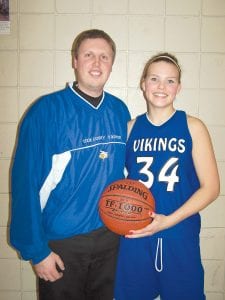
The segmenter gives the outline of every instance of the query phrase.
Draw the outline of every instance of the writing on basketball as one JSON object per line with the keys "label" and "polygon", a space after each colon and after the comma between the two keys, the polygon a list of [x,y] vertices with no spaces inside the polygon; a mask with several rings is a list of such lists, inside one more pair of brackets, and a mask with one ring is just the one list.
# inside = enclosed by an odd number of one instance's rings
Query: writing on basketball
{"label": "writing on basketball", "polygon": [[109,207],[116,210],[117,209],[122,210],[127,213],[131,212],[134,213],[141,213],[143,210],[143,208],[144,207],[133,204],[131,204],[126,202],[122,202],[111,199],[106,199],[105,206],[106,208]]}
{"label": "writing on basketball", "polygon": [[120,184],[111,184],[109,187],[108,191],[119,190],[125,190],[133,192],[141,196],[146,200],[148,196],[148,193],[139,188],[136,187],[132,185]]}

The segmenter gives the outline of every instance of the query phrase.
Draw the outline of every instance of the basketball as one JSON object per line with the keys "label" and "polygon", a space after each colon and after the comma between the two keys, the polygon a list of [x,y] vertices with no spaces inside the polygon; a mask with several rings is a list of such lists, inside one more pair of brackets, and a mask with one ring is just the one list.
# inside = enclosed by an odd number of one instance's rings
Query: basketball
{"label": "basketball", "polygon": [[100,199],[99,204],[99,210],[100,216],[104,224],[112,231],[120,235],[124,235],[128,234],[130,230],[135,230],[140,229],[146,226],[152,222],[149,212],[155,211],[155,202],[153,196],[147,187],[139,181],[130,179],[121,179],[110,184],[103,192]]}

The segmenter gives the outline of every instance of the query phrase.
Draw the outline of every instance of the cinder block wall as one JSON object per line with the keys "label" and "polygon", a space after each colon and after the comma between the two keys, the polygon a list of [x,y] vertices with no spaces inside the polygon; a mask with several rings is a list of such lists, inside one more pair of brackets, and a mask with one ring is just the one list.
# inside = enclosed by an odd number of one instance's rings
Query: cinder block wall
{"label": "cinder block wall", "polygon": [[225,300],[225,144],[224,140],[225,134],[225,0],[73,0],[10,0],[10,9],[11,31],[9,35],[0,35],[0,300],[36,300],[36,281],[30,264],[19,260],[16,253],[7,243],[7,228],[10,215],[9,205],[10,193],[8,180],[10,167],[18,122],[27,107],[41,95],[64,87],[66,82],[73,81],[74,75],[71,66],[70,50],[74,38],[80,31],[91,28],[101,28],[108,32],[116,42],[118,50],[116,60],[110,80],[106,86],[107,90],[124,99],[130,110],[133,117],[145,111],[145,103],[139,90],[138,83],[144,64],[149,57],[159,51],[170,51],[177,55],[183,70],[182,82],[183,88],[176,101],[177,108],[185,110],[189,113],[199,117],[205,122],[212,136],[221,178],[221,193],[218,199],[202,213],[202,229],[201,234],[202,254],[205,271],[205,277],[207,300]]}

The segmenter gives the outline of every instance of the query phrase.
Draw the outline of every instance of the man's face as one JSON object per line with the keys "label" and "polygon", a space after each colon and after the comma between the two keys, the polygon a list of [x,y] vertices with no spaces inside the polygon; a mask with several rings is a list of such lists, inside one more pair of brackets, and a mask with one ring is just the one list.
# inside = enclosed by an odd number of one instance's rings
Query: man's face
{"label": "man's face", "polygon": [[76,58],[74,58],[74,66],[76,73],[77,80],[79,89],[90,96],[97,97],[101,94],[105,84],[108,79],[110,74],[112,70],[113,60],[113,52],[110,46],[107,41],[101,38],[94,38],[92,39],[87,39],[82,42],[79,49],[78,54]]}

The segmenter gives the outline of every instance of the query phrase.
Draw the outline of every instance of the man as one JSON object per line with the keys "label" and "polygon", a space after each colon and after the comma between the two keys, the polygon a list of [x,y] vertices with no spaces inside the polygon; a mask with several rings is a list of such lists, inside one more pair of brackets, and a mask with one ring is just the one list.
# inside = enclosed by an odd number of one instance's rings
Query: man
{"label": "man", "polygon": [[123,173],[124,165],[127,121],[131,118],[125,103],[103,90],[104,86],[110,75],[115,56],[116,48],[114,43],[110,36],[103,31],[94,29],[81,32],[74,41],[72,50],[73,64],[77,80],[64,89],[43,97],[33,105],[26,115],[21,125],[12,173],[12,212],[10,233],[12,245],[19,251],[23,259],[31,261],[35,271],[39,278],[39,294],[40,300],[80,300],[84,299],[109,300],[113,299],[113,284],[118,245],[118,236],[106,229],[103,225],[98,212],[98,201],[103,190],[111,182],[124,177]]}

